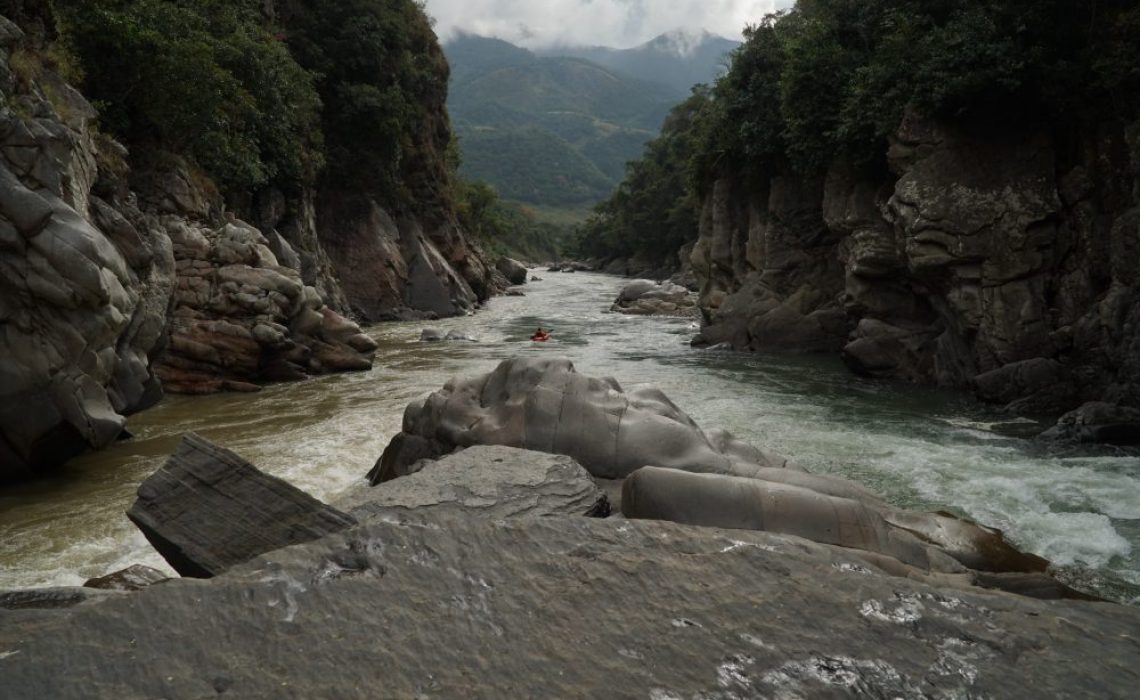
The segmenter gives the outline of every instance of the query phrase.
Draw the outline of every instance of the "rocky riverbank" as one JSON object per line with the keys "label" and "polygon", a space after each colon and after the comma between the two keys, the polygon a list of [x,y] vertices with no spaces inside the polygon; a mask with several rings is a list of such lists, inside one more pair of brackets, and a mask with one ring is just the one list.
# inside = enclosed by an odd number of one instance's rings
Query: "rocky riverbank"
{"label": "rocky riverbank", "polygon": [[[97,111],[45,58],[44,25],[32,35],[0,16],[0,346],[0,481],[32,477],[83,451],[105,447],[123,435],[127,416],[156,404],[164,392],[255,391],[261,383],[372,367],[375,346],[355,321],[435,317],[467,313],[506,284],[449,209],[430,218],[388,212],[369,196],[307,186],[288,194],[272,186],[251,195],[246,202],[225,202],[210,179],[183,159],[160,150],[132,153],[97,128]],[[37,11],[51,24],[51,11],[45,5]]]}
{"label": "rocky riverbank", "polygon": [[[384,454],[387,480],[375,487],[361,485],[328,507],[192,437],[162,471],[144,483],[134,513],[151,513],[148,538],[202,561],[222,551],[234,556],[208,580],[174,579],[133,592],[69,589],[0,595],[0,667],[12,698],[153,695],[176,698],[221,693],[273,697],[529,695],[642,697],[828,695],[1036,697],[1075,694],[1128,698],[1138,680],[1139,650],[1129,635],[1140,622],[1138,610],[1106,603],[1033,599],[1066,594],[1045,575],[1000,573],[988,545],[965,567],[967,523],[900,510],[886,517],[904,528],[883,540],[902,547],[886,554],[867,548],[867,517],[839,516],[832,499],[886,513],[873,494],[840,479],[807,474],[788,461],[699,428],[660,393],[623,393],[614,381],[582,377],[561,360],[513,361],[486,376],[454,382],[405,414],[405,431]],[[456,452],[440,459],[414,459],[411,435]],[[195,507],[173,510],[159,506],[172,489],[191,489]],[[653,484],[661,474],[708,481],[710,489]],[[782,508],[810,493],[830,500],[825,508]],[[628,475],[620,501],[611,502],[612,482],[597,479]],[[475,414],[483,416],[476,429],[454,430]],[[215,480],[218,464],[240,476]],[[634,466],[668,461],[666,469]],[[720,498],[744,500],[726,509]],[[67,647],[62,673],[57,650]]]}

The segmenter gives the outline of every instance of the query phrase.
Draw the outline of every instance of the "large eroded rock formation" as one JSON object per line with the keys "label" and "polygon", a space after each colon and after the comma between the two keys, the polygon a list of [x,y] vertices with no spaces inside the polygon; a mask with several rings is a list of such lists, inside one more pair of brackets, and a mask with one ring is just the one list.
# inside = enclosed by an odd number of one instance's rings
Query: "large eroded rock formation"
{"label": "large eroded rock formation", "polygon": [[[376,345],[346,316],[351,308],[366,319],[465,314],[503,285],[485,260],[482,252],[447,210],[430,223],[406,215],[398,224],[369,198],[299,186],[288,192],[272,187],[232,204],[250,223],[230,214],[209,181],[193,167],[167,155],[133,154],[93,128],[96,110],[37,56],[44,47],[0,16],[0,480],[27,477],[87,449],[104,447],[121,436],[128,414],[151,406],[166,390],[191,393],[256,389],[259,382],[296,379],[319,373],[370,368]],[[23,57],[19,69],[8,66],[10,55],[18,49]],[[43,5],[36,11],[50,24],[50,9]],[[340,204],[362,201],[365,206],[340,208]]]}
{"label": "large eroded rock formation", "polygon": [[[597,478],[624,479],[620,509],[629,517],[663,519],[695,525],[779,532],[860,551],[901,576],[953,575],[971,578],[976,571],[1019,574],[1007,582],[1015,590],[1038,588],[1050,595],[1074,594],[1044,574],[1048,561],[1016,550],[997,531],[948,515],[897,510],[872,491],[841,477],[808,473],[786,459],[749,446],[723,432],[703,430],[659,390],[647,388],[626,392],[613,380],[585,377],[565,359],[513,358],[485,376],[454,380],[406,409],[402,432],[394,437],[369,476],[372,483],[387,484],[407,478],[428,460],[474,445],[502,445],[571,456]],[[991,584],[1002,588],[1008,584],[999,577]]]}
{"label": "large eroded rock formation", "polygon": [[705,202],[699,241],[691,258],[701,279],[707,339],[750,349],[841,352],[849,365],[859,373],[974,389],[981,398],[1024,412],[1057,414],[1094,399],[1134,406],[1140,404],[1140,294],[1134,262],[1140,243],[1140,209],[1136,189],[1140,160],[1136,134],[1113,124],[1071,135],[1038,128],[972,133],[911,118],[904,122],[889,152],[890,175],[866,175],[838,163],[818,182],[783,175],[752,188],[729,176],[715,182]]}

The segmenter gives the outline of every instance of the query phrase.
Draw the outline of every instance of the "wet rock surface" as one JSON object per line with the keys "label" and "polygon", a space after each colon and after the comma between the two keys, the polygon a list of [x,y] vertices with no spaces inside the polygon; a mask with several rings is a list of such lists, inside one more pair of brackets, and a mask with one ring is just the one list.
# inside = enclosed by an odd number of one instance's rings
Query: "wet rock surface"
{"label": "wet rock surface", "polygon": [[204,578],[216,575],[259,554],[320,537],[343,529],[355,523],[351,517],[315,499],[285,482],[262,472],[233,453],[191,433],[184,437],[177,450],[159,470],[140,485],[137,499],[126,514],[171,566],[182,575]]}
{"label": "wet rock surface", "polygon": [[1091,402],[1062,416],[1054,427],[1044,432],[1041,436],[1044,440],[1065,443],[1102,443],[1125,446],[1140,446],[1140,410],[1103,402]]}
{"label": "wet rock surface", "polygon": [[84,587],[103,590],[126,591],[136,591],[170,579],[165,573],[151,567],[136,564],[116,572],[87,580],[83,585]]}
{"label": "wet rock surface", "polygon": [[1037,601],[1010,595],[943,588],[891,576],[846,551],[780,535],[688,527],[667,523],[553,517],[515,520],[429,519],[372,523],[313,542],[264,555],[211,581],[178,580],[63,611],[0,611],[0,671],[8,698],[150,697],[195,698],[223,693],[243,697],[350,697],[385,696],[647,697],[1057,697],[1066,696],[1131,697],[1140,678],[1134,632],[1140,624],[1140,611],[1107,604]]}
{"label": "wet rock surface", "polygon": [[872,490],[837,476],[808,473],[785,459],[743,443],[722,432],[705,432],[658,390],[646,388],[624,393],[612,380],[580,376],[568,360],[512,358],[486,376],[451,380],[442,390],[407,407],[403,431],[393,439],[368,477],[371,484],[398,484],[411,473],[419,484],[431,481],[417,473],[427,461],[469,445],[509,445],[573,457],[597,478],[624,479],[619,506],[626,517],[668,520],[693,525],[778,532],[855,550],[902,575],[921,577],[951,574],[971,586],[978,572],[1021,574],[1008,579],[991,578],[988,585],[1030,591],[1039,586],[1049,597],[1080,597],[1045,574],[1048,561],[1019,551],[1005,541],[1001,532],[944,514],[914,512],[893,508]]}

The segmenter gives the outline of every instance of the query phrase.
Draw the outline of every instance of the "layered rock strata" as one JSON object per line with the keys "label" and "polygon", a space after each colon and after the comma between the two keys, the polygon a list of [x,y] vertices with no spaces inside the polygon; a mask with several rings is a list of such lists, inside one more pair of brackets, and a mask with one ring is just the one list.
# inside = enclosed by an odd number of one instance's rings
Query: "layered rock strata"
{"label": "layered rock strata", "polygon": [[1057,414],[1096,399],[1129,406],[1140,406],[1140,300],[1133,260],[1140,243],[1140,211],[1136,186],[1140,163],[1136,131],[1109,124],[1075,133],[1055,133],[1044,129],[968,131],[908,117],[888,153],[889,174],[867,174],[839,162],[817,181],[783,175],[751,186],[729,175],[715,182],[705,200],[699,240],[691,258],[701,283],[706,338],[753,350],[841,352],[851,369],[863,374],[974,389],[980,397],[1024,413]]}
{"label": "layered rock strata", "polygon": [[176,451],[161,468],[139,486],[138,497],[126,515],[140,529],[155,549],[183,576],[209,578],[263,553],[321,537],[356,524],[353,518],[317,500],[280,479],[265,474],[235,454],[192,433],[185,436]]}

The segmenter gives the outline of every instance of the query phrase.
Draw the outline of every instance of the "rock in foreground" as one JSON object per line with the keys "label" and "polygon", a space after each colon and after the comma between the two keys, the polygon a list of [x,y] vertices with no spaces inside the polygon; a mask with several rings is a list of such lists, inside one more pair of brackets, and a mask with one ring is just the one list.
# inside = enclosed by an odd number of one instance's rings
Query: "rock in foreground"
{"label": "rock in foreground", "polygon": [[355,521],[345,514],[322,503],[284,481],[261,472],[238,456],[192,433],[186,435],[176,451],[163,467],[140,485],[137,500],[126,514],[171,566],[183,576],[209,578],[259,554],[320,537],[352,525]]}
{"label": "rock in foreground", "polygon": [[584,515],[591,511],[604,510],[606,498],[583,467],[567,456],[547,454],[501,446],[474,446],[436,461],[423,461],[414,465],[418,470],[406,477],[376,486],[359,486],[334,503],[361,522],[388,514],[416,513],[451,514],[463,512],[495,519],[526,516],[565,515]]}
{"label": "rock in foreground", "polygon": [[665,523],[555,517],[499,521],[465,519],[371,524],[258,558],[211,581],[180,580],[59,613],[39,611],[35,618],[0,610],[0,676],[8,699],[127,697],[201,698],[218,696],[281,698],[346,697],[932,697],[1131,697],[1140,682],[1140,654],[1134,642],[1140,611],[1109,604],[1037,601],[1003,594],[943,589],[884,575],[846,551],[779,535],[687,527]]}

